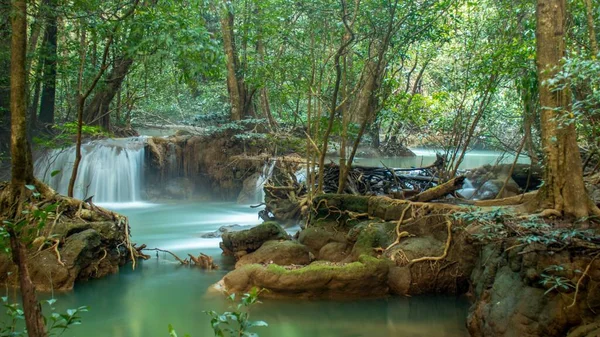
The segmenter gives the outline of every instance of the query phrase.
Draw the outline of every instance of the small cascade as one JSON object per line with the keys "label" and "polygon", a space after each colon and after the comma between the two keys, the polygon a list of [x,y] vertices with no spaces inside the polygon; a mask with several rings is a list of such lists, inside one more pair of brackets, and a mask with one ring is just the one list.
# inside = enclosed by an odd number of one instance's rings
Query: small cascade
{"label": "small cascade", "polygon": [[256,181],[256,201],[260,203],[265,202],[265,194],[263,188],[265,184],[271,177],[273,173],[277,161],[275,158],[273,161],[269,161],[265,163],[260,174],[260,175]]}
{"label": "small cascade", "polygon": [[473,198],[473,196],[476,190],[471,181],[467,178],[463,181],[463,185],[461,189],[457,190],[457,192],[461,194],[464,198],[469,199]]}
{"label": "small cascade", "polygon": [[[133,202],[141,201],[141,196],[145,142],[145,138],[140,137],[132,138],[94,140],[82,145],[81,149],[82,155],[74,191],[74,197],[82,199],[94,196],[93,200],[97,203]],[[75,147],[51,150],[37,160],[35,164],[35,175],[60,193],[66,196],[75,158]]]}

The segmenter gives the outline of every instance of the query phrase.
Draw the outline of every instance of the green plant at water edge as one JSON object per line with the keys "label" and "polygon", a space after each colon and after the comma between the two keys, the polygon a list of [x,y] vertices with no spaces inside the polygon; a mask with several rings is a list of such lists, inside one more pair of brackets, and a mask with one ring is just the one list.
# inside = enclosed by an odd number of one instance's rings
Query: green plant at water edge
{"label": "green plant at water edge", "polygon": [[[59,204],[56,202],[42,206],[34,204],[37,200],[43,203],[42,196],[34,185],[25,185],[25,188],[31,191],[31,198],[27,200],[19,218],[12,220],[3,220],[0,229],[0,251],[9,255],[15,253],[11,250],[10,239],[10,230],[18,234],[18,239],[30,247],[36,238],[40,238],[50,216],[57,216],[57,209]],[[49,306],[50,314],[43,314],[43,320],[49,336],[61,336],[71,326],[81,324],[80,313],[89,311],[87,306],[81,306],[75,309],[67,309],[66,313],[60,313],[56,312],[54,306],[57,300],[54,298],[40,302]],[[1,297],[2,305],[6,310],[5,314],[9,319],[0,319],[0,337],[9,336],[28,336],[27,330],[23,328],[25,320],[25,313],[18,303],[10,303],[8,296],[8,287],[7,285],[6,296]]]}
{"label": "green plant at water edge", "polygon": [[[81,318],[78,314],[88,311],[88,307],[82,306],[76,309],[67,309],[66,313],[61,314],[56,312],[52,304],[56,303],[56,299],[49,299],[40,303],[49,305],[51,312],[49,316],[44,315],[44,321],[46,324],[48,331],[48,336],[61,336],[69,327],[81,324]],[[0,337],[11,336],[11,337],[28,336],[26,329],[20,331],[19,327],[24,325],[20,322],[24,322],[24,312],[18,303],[10,303],[7,296],[1,297],[2,305],[6,310],[5,314],[9,319],[2,320],[0,327]]]}
{"label": "green plant at water edge", "polygon": [[232,303],[232,307],[236,310],[219,313],[215,311],[205,311],[211,318],[211,325],[214,331],[215,336],[222,337],[234,337],[258,337],[258,334],[250,331],[249,330],[255,327],[269,326],[265,321],[250,321],[250,310],[252,306],[258,303],[262,303],[257,299],[261,291],[254,287],[249,293],[245,293],[242,297],[240,303],[235,303],[236,299],[235,294],[231,294],[228,298]]}

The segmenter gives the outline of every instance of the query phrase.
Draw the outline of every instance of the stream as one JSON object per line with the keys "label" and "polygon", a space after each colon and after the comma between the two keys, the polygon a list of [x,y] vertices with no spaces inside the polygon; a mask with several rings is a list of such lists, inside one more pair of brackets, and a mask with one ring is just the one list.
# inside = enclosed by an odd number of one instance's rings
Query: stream
{"label": "stream", "polygon": [[[133,241],[154,248],[169,250],[185,258],[189,252],[195,255],[201,252],[213,256],[220,269],[215,271],[206,271],[179,265],[169,254],[150,252],[152,259],[139,262],[135,270],[129,265],[123,267],[119,273],[99,280],[78,283],[72,292],[40,295],[46,299],[54,297],[59,301],[54,305],[59,312],[85,305],[90,306],[90,311],[82,314],[83,324],[70,328],[63,336],[159,337],[168,335],[168,325],[172,324],[180,336],[188,333],[193,337],[213,335],[207,310],[226,311],[229,305],[224,297],[207,294],[207,289],[234,267],[233,258],[221,256],[220,238],[202,239],[201,233],[212,232],[225,225],[255,225],[260,223],[256,209],[232,203],[170,201],[157,203],[144,202],[139,190],[144,182],[143,172],[144,138],[93,141],[83,147],[86,160],[82,161],[76,187],[76,196],[95,195],[94,200],[99,204],[129,217]],[[465,325],[469,303],[466,299],[449,296],[423,296],[411,298],[393,297],[381,299],[342,301],[266,300],[252,308],[252,320],[265,320],[270,326],[253,329],[262,337],[277,336],[347,337],[370,336],[428,336],[455,337],[468,335]],[[59,192],[65,193],[74,151],[56,150],[36,162],[36,174]],[[377,159],[357,159],[356,165],[399,167],[417,167],[429,165],[435,160],[435,150],[415,149],[416,157]],[[494,163],[504,154],[491,151],[470,151],[466,156],[461,168],[471,168]],[[512,163],[515,157],[505,156],[503,163]],[[262,186],[257,186],[257,193],[262,192]],[[520,158],[519,162],[526,162],[527,158]]]}
{"label": "stream", "polygon": [[[179,255],[202,252],[213,256],[221,269],[214,271],[205,271],[178,265],[170,255],[151,253],[152,259],[140,262],[134,271],[128,264],[117,274],[101,279],[77,284],[72,292],[55,294],[57,311],[61,312],[84,305],[90,306],[90,311],[82,314],[83,324],[68,329],[64,336],[108,337],[149,337],[168,336],[168,325],[172,324],[180,335],[188,333],[193,337],[213,336],[209,316],[202,312],[207,310],[226,311],[229,304],[222,296],[206,295],[206,289],[233,268],[234,260],[221,256],[218,246],[219,239],[199,239],[200,233],[213,231],[223,225],[236,224],[247,225],[259,223],[254,209],[232,203],[181,203],[159,204],[131,203],[112,208],[129,217],[133,235],[133,241],[172,251]],[[468,302],[462,298],[439,296],[409,298],[392,297],[385,299],[340,301],[266,300],[252,308],[251,319],[266,321],[270,326],[254,329],[261,337],[292,336],[330,337],[347,336],[432,336],[449,337],[468,336],[465,326]],[[42,298],[50,298],[51,294],[42,294]]]}

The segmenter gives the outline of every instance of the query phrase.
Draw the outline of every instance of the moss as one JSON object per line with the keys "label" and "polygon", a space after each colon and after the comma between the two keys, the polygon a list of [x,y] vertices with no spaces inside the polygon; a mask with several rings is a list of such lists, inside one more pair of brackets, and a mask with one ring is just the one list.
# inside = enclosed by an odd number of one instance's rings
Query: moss
{"label": "moss", "polygon": [[380,247],[385,247],[390,244],[393,240],[390,229],[391,223],[371,223],[363,223],[359,227],[355,227],[356,230],[360,230],[353,249],[353,255],[368,254],[373,254],[373,248]]}
{"label": "moss", "polygon": [[[366,268],[370,268],[370,266],[385,263],[384,261],[367,255],[361,255],[359,261],[340,265],[332,264],[325,261],[316,261],[305,267],[294,269],[287,269],[281,266],[274,264],[269,264],[266,269],[270,272],[275,274],[300,275],[310,273],[326,273],[331,272],[337,274],[346,274],[361,273]],[[254,264],[255,268],[260,268],[261,265]]]}

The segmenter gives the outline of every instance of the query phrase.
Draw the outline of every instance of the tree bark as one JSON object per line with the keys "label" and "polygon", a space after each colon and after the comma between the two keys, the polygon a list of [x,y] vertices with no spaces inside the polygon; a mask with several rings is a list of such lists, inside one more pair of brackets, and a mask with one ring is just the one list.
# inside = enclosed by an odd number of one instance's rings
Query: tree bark
{"label": "tree bark", "polygon": [[582,170],[582,164],[578,146],[575,125],[572,121],[571,106],[571,95],[568,86],[561,90],[557,90],[550,87],[547,81],[555,76],[560,69],[560,62],[565,53],[565,40],[566,0],[537,0],[537,14],[536,37],[537,57],[536,61],[541,109],[541,123],[542,145],[545,156],[545,185],[540,189],[538,196],[542,207],[559,211],[562,215],[580,218],[588,216],[592,206],[584,186]]}
{"label": "tree bark", "polygon": [[26,106],[26,84],[27,76],[25,72],[27,33],[26,4],[25,0],[13,1],[12,28],[11,53],[10,100],[11,122],[11,147],[12,169],[12,181],[13,185],[17,185],[32,182],[34,178],[31,151],[27,137]]}
{"label": "tree bark", "polygon": [[56,92],[57,42],[57,27],[56,0],[49,0],[47,3],[47,22],[44,36],[42,53],[43,71],[43,88],[41,98],[39,121],[45,124],[54,124],[54,118]]}
{"label": "tree bark", "polygon": [[113,68],[105,81],[105,86],[95,94],[90,103],[85,109],[84,118],[86,124],[100,126],[106,130],[110,130],[110,113],[109,109],[112,101],[118,92],[134,61],[131,57],[124,57],[119,59],[115,63],[115,67]]}
{"label": "tree bark", "polygon": [[[15,0],[12,4],[11,24],[12,28],[10,78],[11,141],[12,171],[12,179],[10,189],[11,204],[21,202],[25,184],[34,183],[33,169],[31,152],[27,138],[26,105],[26,78],[27,22],[27,0]],[[26,263],[25,248],[12,228],[7,229],[9,234],[13,261],[18,268],[26,327],[30,337],[45,337],[47,334],[41,312],[41,308],[36,296],[35,287],[31,281]],[[17,206],[9,217],[15,218],[19,216],[18,208]]]}
{"label": "tree bark", "polygon": [[0,0],[0,46],[7,46],[7,48],[0,48],[0,152],[7,151],[9,150],[10,138],[10,44],[11,44],[9,11],[10,12],[10,0]]}
{"label": "tree bark", "polygon": [[588,33],[590,42],[590,49],[592,53],[592,59],[598,57],[598,48],[596,36],[595,31],[592,0],[584,0],[586,8],[586,13]]}
{"label": "tree bark", "polygon": [[228,0],[223,0],[225,9],[223,14],[220,19],[224,49],[226,58],[227,78],[227,84],[231,107],[230,119],[234,121],[242,118],[245,105],[244,97],[245,95],[244,90],[243,79],[240,79],[238,73],[238,58],[235,45],[234,33],[233,29],[234,25],[234,15],[228,7],[230,5]]}

